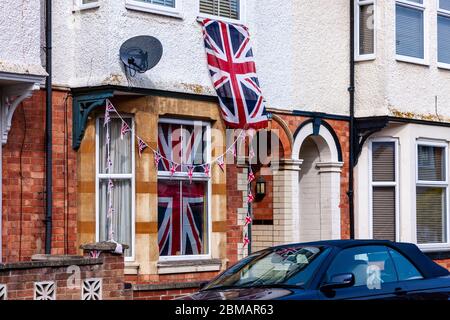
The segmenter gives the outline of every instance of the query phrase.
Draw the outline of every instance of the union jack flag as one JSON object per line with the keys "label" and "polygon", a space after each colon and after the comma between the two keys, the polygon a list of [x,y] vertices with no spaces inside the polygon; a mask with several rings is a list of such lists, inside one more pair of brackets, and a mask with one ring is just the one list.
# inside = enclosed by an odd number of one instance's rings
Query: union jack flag
{"label": "union jack flag", "polygon": [[205,147],[203,139],[203,128],[193,126],[161,123],[158,127],[158,151],[161,157],[158,168],[159,171],[170,171],[172,162],[177,163],[182,163],[183,165],[176,168],[177,172],[187,172],[188,165],[192,165],[194,167],[194,172],[201,172],[201,168],[196,166],[203,163],[203,155]]}
{"label": "union jack flag", "polygon": [[250,128],[259,129],[266,128],[268,124],[268,118],[265,106],[265,101],[260,86],[256,71],[255,61],[250,41],[249,31],[245,26],[207,19],[201,20],[202,26],[208,65],[213,84],[216,90],[219,100],[221,111],[224,121],[228,127],[233,128],[249,129]]}
{"label": "union jack flag", "polygon": [[196,255],[203,254],[205,250],[204,241],[206,218],[205,183],[199,182],[193,182],[190,186],[183,182],[180,189],[180,182],[166,181],[168,182],[158,184],[158,239],[160,254],[162,256],[189,255]]}

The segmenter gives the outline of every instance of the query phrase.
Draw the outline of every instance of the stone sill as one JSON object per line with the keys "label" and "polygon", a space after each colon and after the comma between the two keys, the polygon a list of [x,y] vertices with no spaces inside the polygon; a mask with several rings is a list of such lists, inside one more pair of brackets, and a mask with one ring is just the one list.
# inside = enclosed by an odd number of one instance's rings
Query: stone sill
{"label": "stone sill", "polygon": [[133,291],[161,291],[166,290],[187,289],[191,289],[200,288],[200,285],[205,282],[203,281],[196,281],[192,282],[181,282],[177,283],[157,284],[134,284],[132,287]]}
{"label": "stone sill", "polygon": [[138,263],[126,262],[125,261],[124,274],[127,275],[138,275],[139,273],[140,266]]}
{"label": "stone sill", "polygon": [[0,271],[5,271],[25,269],[40,268],[45,268],[49,267],[52,268],[63,267],[67,267],[73,265],[81,266],[86,265],[98,265],[103,263],[103,258],[90,258],[75,256],[46,256],[42,255],[39,260],[12,263],[0,264]]}
{"label": "stone sill", "polygon": [[209,259],[205,260],[197,260],[175,261],[162,261],[158,262],[157,266],[158,270],[158,274],[177,274],[184,273],[203,272],[207,272],[220,271],[222,264],[221,260],[217,259]]}

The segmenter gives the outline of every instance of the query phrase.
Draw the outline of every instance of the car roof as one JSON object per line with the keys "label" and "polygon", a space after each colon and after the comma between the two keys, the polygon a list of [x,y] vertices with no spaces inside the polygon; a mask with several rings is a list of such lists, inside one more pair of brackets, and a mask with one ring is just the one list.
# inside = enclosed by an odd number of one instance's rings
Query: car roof
{"label": "car roof", "polygon": [[369,240],[333,240],[319,241],[300,243],[294,243],[281,245],[274,248],[279,248],[279,247],[283,248],[295,246],[320,246],[335,247],[343,249],[344,248],[363,245],[395,245],[395,243],[391,241],[387,240],[373,240],[367,239]]}
{"label": "car roof", "polygon": [[295,243],[283,245],[271,248],[272,249],[285,248],[301,246],[335,247],[340,250],[351,247],[370,245],[381,245],[394,248],[408,258],[422,274],[426,278],[438,277],[443,276],[448,276],[450,273],[447,269],[440,266],[422,252],[415,244],[407,243],[394,242],[387,240],[329,240],[327,241],[321,241],[301,243]]}

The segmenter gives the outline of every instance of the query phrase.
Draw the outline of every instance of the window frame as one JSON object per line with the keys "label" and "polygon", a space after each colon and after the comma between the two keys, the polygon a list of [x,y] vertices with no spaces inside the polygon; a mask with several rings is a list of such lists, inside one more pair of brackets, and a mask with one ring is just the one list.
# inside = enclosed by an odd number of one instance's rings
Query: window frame
{"label": "window frame", "polygon": [[[400,193],[399,180],[400,176],[399,171],[399,143],[398,139],[394,138],[375,138],[370,140],[369,149],[369,180],[368,178],[369,186],[369,235],[372,240],[373,238],[373,191],[374,187],[395,187],[395,207],[395,224],[396,222],[395,231],[395,241],[400,241],[400,198]],[[373,171],[372,167],[373,163],[373,144],[382,142],[394,143],[395,151],[394,149],[395,165],[395,182],[377,182],[373,181]]]}
{"label": "window frame", "polygon": [[[354,24],[355,22],[355,28],[354,32],[355,40],[355,51],[354,55],[355,57],[355,61],[367,61],[376,59],[377,51],[377,0],[355,0],[354,10],[355,18]],[[374,52],[370,54],[360,54],[360,7],[367,5],[373,5],[374,10],[373,14],[374,26]]]}
{"label": "window frame", "polygon": [[[96,129],[95,133],[96,137],[95,164],[95,196],[96,218],[96,241],[100,242],[100,211],[99,213],[100,203],[99,199],[100,193],[100,180],[109,179],[109,178],[119,180],[130,180],[131,182],[131,224],[132,229],[131,234],[132,240],[131,253],[131,257],[124,257],[125,262],[134,262],[136,257],[135,255],[136,251],[135,245],[136,243],[136,234],[135,230],[136,218],[135,210],[136,204],[135,175],[135,165],[136,155],[134,134],[135,136],[135,120],[133,115],[122,115],[123,119],[131,119],[131,130],[130,134],[132,135],[131,141],[132,155],[132,172],[129,174],[117,174],[101,173],[99,172],[100,166],[99,160],[100,140],[99,130],[100,126],[100,119],[105,116],[101,115],[96,118]],[[116,115],[110,115],[112,119],[121,119]]]}
{"label": "window frame", "polygon": [[[204,254],[198,255],[163,256],[160,256],[158,251],[159,261],[162,262],[172,261],[203,260],[208,260],[212,258],[212,234],[213,236],[212,227],[212,175],[207,176],[202,173],[195,173],[194,171],[192,181],[202,181],[206,182],[207,188],[206,197],[207,195],[207,212],[208,238],[207,242],[208,252]],[[160,124],[193,125],[202,125],[206,130],[207,139],[206,150],[207,157],[206,158],[206,163],[211,163],[212,155],[211,124],[210,122],[197,120],[192,120],[169,118],[160,118],[158,122],[158,128]],[[186,181],[190,181],[187,172],[176,172],[172,177],[169,171],[159,171],[157,167],[157,180],[167,180]]]}
{"label": "window frame", "polygon": [[[414,217],[413,221],[414,227],[414,231],[413,235],[415,242],[422,251],[433,251],[441,249],[450,249],[450,203],[449,199],[450,195],[449,176],[449,168],[448,143],[436,141],[417,139],[415,146],[415,183],[413,205],[414,203]],[[419,244],[417,238],[417,187],[439,187],[445,189],[446,202],[445,206],[446,214],[446,227],[445,229],[447,242],[439,243],[435,243]],[[444,148],[445,176],[445,181],[429,181],[419,180],[419,168],[418,164],[419,154],[419,146],[426,146]]]}
{"label": "window frame", "polygon": [[183,19],[182,8],[182,0],[175,0],[175,7],[173,8],[161,5],[150,3],[146,3],[141,1],[135,0],[126,0],[125,5],[126,9],[150,13],[178,18]]}
{"label": "window frame", "polygon": [[[437,26],[436,27],[438,31],[439,25],[439,16],[442,16],[450,19],[450,10],[446,10],[441,8],[440,5],[440,0],[437,0],[437,17],[436,22]],[[439,59],[439,34],[437,34],[436,43],[437,48],[436,53],[437,64],[439,68],[446,69],[450,70],[450,63],[440,62]]]}
{"label": "window frame", "polygon": [[78,11],[91,9],[100,7],[100,0],[96,0],[98,1],[92,3],[88,3],[84,4],[83,1],[84,0],[74,0],[74,11]]}
{"label": "window frame", "polygon": [[225,22],[230,23],[241,24],[245,24],[246,20],[245,18],[246,10],[246,0],[239,0],[239,19],[234,19],[211,14],[203,13],[200,10],[200,0],[196,0],[197,2],[197,9],[198,15],[197,20],[199,21],[202,19],[206,18]]}
{"label": "window frame", "polygon": [[[395,33],[394,40],[394,49],[396,60],[398,61],[421,65],[429,66],[429,24],[428,13],[430,9],[429,0],[423,0],[423,4],[421,4],[407,0],[394,0],[394,27]],[[423,32],[424,40],[424,58],[418,58],[397,54],[397,39],[396,35],[397,31],[397,5],[398,5],[412,9],[419,10],[423,11],[423,24],[424,28]]]}

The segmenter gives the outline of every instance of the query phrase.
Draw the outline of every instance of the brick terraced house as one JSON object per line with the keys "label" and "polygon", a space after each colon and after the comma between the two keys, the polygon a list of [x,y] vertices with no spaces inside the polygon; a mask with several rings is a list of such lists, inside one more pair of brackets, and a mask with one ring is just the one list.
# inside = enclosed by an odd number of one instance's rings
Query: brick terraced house
{"label": "brick terraced house", "polygon": [[[1,43],[13,43],[20,30],[23,40],[12,51],[0,50],[0,80],[2,99],[2,126],[11,130],[3,135],[1,258],[4,263],[42,259],[42,253],[71,256],[82,253],[81,245],[108,240],[109,180],[114,182],[112,205],[117,218],[112,226],[118,242],[128,245],[124,252],[123,281],[131,284],[133,299],[168,299],[192,291],[249,253],[272,245],[326,239],[381,238],[418,243],[431,256],[449,268],[448,144],[450,108],[448,101],[450,78],[448,71],[449,42],[448,1],[427,0],[419,1],[338,1],[174,0],[160,1],[52,0],[52,129],[46,140],[46,88],[38,88],[46,76],[41,59],[46,58],[45,5],[3,1],[2,12],[14,8],[15,25],[0,15],[1,37],[11,37]],[[247,149],[222,170],[215,164],[209,174],[194,170],[192,181],[188,171],[173,167],[163,158],[155,165],[154,149],[164,150],[167,159],[177,157],[171,146],[181,141],[181,160],[196,166],[226,153],[229,140],[209,73],[199,18],[211,18],[248,26],[259,78],[269,113],[269,126],[254,138],[258,157],[249,160]],[[163,46],[161,61],[143,74],[126,68],[119,57],[122,44],[135,36],[155,36]],[[247,202],[249,167],[256,177],[250,188],[257,196],[251,207],[253,218],[249,234],[244,226],[249,206]],[[15,106],[12,110],[5,89],[19,80],[26,83]],[[115,107],[107,133],[103,124],[108,100]],[[48,145],[52,155],[51,185],[46,167]],[[197,135],[207,137],[193,146],[184,142]],[[110,287],[104,298],[113,298],[123,293]],[[81,261],[83,272],[90,273],[88,265],[96,261]],[[138,136],[149,147],[140,154]],[[180,219],[179,227],[172,227],[170,217]],[[266,187],[263,193],[256,193],[257,183]],[[131,131],[123,135],[123,121]],[[244,246],[244,236],[250,237],[250,245]],[[10,65],[20,64],[20,69],[8,69]],[[111,144],[108,160],[106,142]],[[112,170],[106,167],[112,159]]]}

